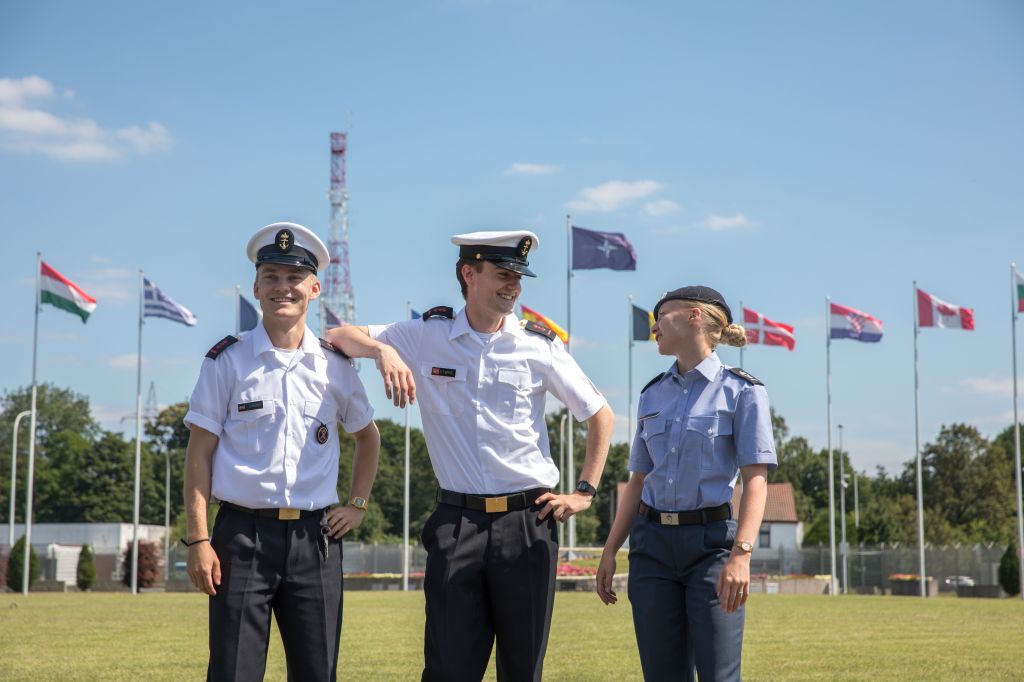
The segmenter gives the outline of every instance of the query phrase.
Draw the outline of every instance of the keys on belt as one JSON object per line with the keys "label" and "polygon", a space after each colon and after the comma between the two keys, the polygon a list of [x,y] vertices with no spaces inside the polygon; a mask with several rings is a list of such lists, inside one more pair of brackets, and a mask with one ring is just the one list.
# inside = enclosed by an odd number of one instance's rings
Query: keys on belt
{"label": "keys on belt", "polygon": [[666,512],[654,509],[641,502],[639,506],[639,514],[651,521],[663,525],[700,525],[731,518],[731,506],[728,502],[716,507],[687,511]]}

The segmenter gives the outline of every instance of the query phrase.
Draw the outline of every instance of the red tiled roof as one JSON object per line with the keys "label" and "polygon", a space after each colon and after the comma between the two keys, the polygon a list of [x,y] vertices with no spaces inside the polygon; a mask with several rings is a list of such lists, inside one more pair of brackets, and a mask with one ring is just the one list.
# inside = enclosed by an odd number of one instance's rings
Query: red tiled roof
{"label": "red tiled roof", "polygon": [[[785,522],[794,523],[798,522],[793,488],[791,483],[783,483],[767,484],[767,497],[763,522]],[[734,490],[732,502],[734,513],[738,516],[742,487],[738,482]]]}

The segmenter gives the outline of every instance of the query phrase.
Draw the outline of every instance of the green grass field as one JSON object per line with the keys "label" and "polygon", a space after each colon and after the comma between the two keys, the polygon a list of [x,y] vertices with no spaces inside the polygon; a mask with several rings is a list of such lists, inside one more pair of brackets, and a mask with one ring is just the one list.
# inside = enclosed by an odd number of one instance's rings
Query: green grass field
{"label": "green grass field", "polygon": [[[1019,600],[922,599],[898,597],[847,597],[754,595],[748,607],[743,673],[746,680],[1019,680],[1024,678],[1024,604]],[[38,593],[25,598],[9,594],[0,596],[0,680],[198,680],[206,676],[206,598],[193,594],[60,594]],[[423,593],[347,592],[339,679],[349,680],[414,680],[420,677],[423,616]],[[558,593],[544,675],[549,680],[641,680],[628,601],[606,608],[590,593]],[[267,680],[286,679],[282,649],[275,630],[268,655]]]}

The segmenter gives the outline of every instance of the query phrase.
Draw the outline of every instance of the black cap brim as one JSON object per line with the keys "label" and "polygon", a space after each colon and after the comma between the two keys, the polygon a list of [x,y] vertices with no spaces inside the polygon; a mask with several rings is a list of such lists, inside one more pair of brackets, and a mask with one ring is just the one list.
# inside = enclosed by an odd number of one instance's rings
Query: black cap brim
{"label": "black cap brim", "polygon": [[496,266],[529,277],[536,277],[536,274],[531,271],[526,265],[515,261],[508,261],[485,259],[487,260]]}

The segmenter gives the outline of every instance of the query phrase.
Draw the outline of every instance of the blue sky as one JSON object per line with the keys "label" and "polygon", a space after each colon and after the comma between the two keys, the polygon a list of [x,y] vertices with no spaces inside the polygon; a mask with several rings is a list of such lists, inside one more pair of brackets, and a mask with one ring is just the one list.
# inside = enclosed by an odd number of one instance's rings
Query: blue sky
{"label": "blue sky", "polygon": [[[797,349],[749,346],[744,367],[766,383],[773,404],[797,433],[825,445],[825,296],[883,319],[886,337],[877,345],[838,341],[832,347],[834,417],[857,467],[898,469],[914,452],[912,281],[947,301],[975,308],[976,332],[923,329],[920,343],[922,440],[932,440],[942,424],[965,420],[992,436],[1012,422],[1009,263],[1024,260],[1021,195],[1024,148],[1024,7],[1017,2],[705,3],[451,1],[410,3],[182,3],[167,5],[8,2],[0,6],[0,224],[8,258],[1,280],[12,296],[0,332],[0,387],[9,390],[30,383],[35,252],[100,301],[88,324],[49,306],[40,319],[39,378],[86,393],[104,427],[129,429],[134,407],[138,269],[200,318],[195,328],[149,319],[144,336],[144,390],[153,380],[161,404],[187,399],[206,349],[233,328],[233,286],[250,289],[253,271],[243,252],[248,236],[266,223],[290,219],[327,234],[330,131],[348,129],[352,274],[360,324],[400,319],[409,299],[416,309],[459,304],[450,234],[477,229],[531,228],[541,239],[521,302],[565,322],[565,214],[578,226],[627,233],[640,257],[637,272],[581,271],[573,278],[573,351],[620,416],[617,439],[625,439],[627,395],[627,295],[649,309],[664,290],[700,282],[796,329]],[[650,343],[634,347],[635,390],[669,364]],[[401,417],[386,405],[372,366],[362,373],[380,416]],[[736,350],[722,349],[724,362],[738,363]]]}

